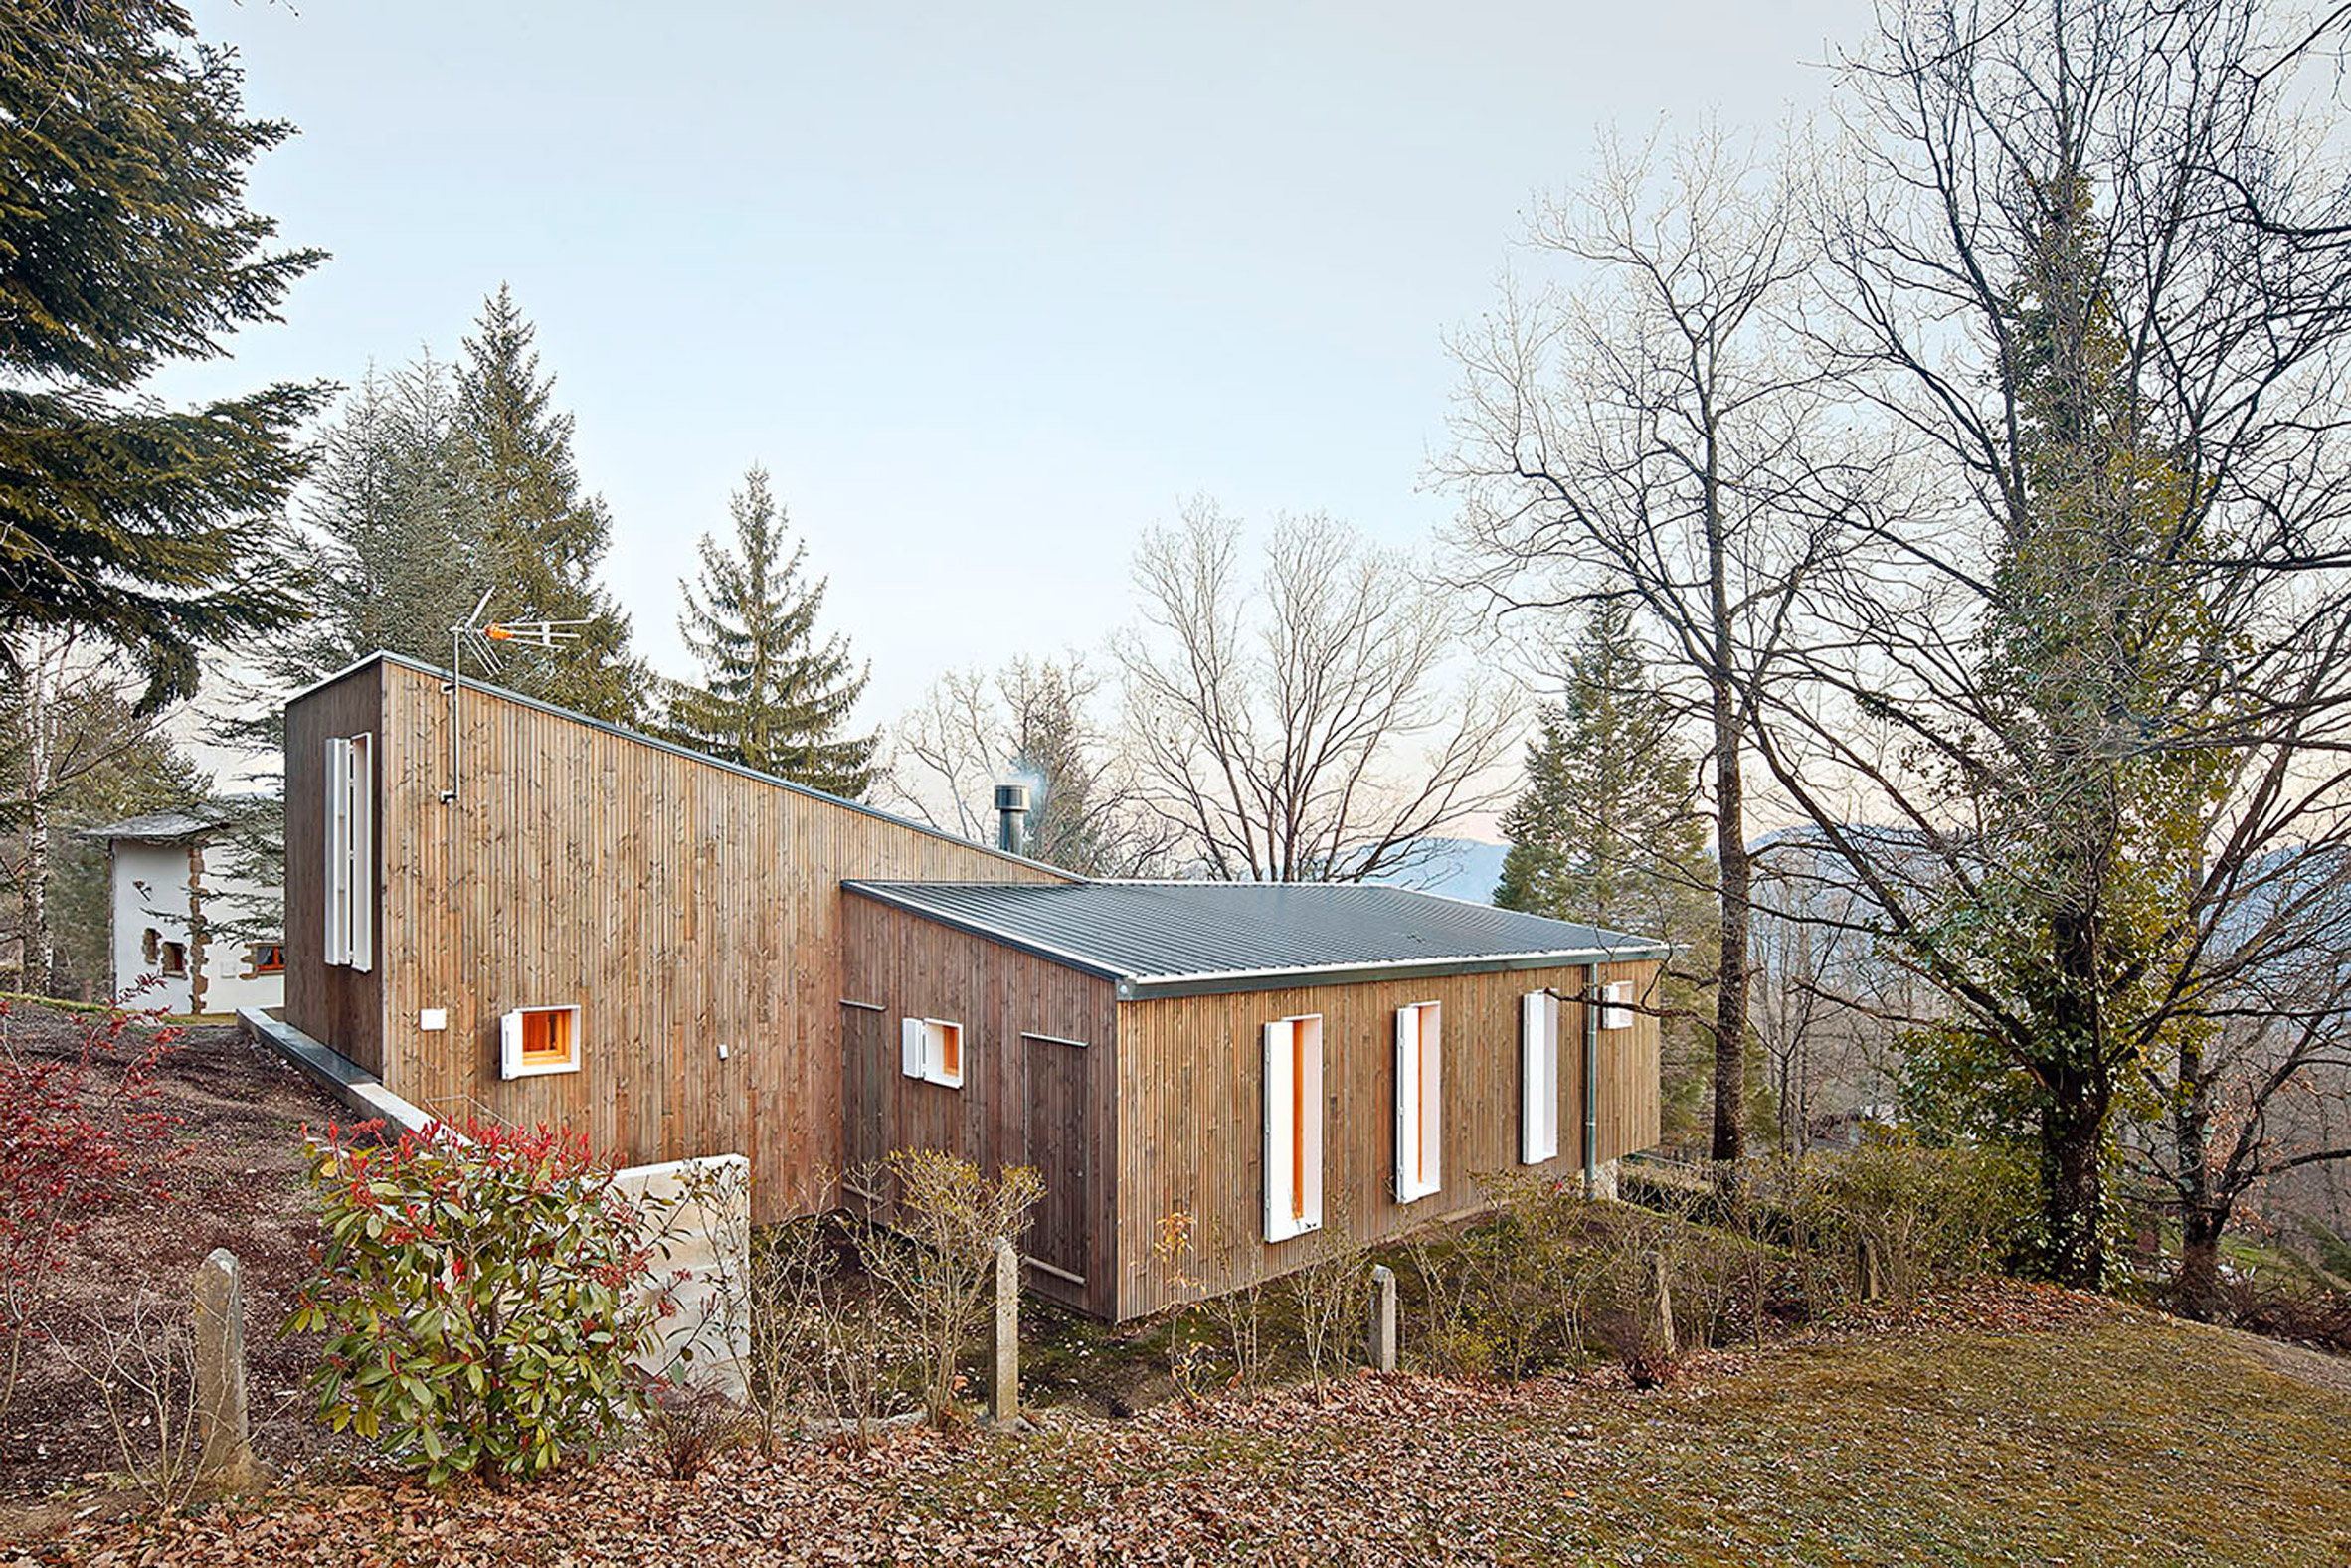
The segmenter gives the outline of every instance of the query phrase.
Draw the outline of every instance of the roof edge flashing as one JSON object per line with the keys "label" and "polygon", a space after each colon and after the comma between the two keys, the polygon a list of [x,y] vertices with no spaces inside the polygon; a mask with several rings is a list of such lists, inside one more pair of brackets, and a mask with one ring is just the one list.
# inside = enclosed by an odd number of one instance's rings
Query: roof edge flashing
{"label": "roof edge flashing", "polygon": [[1610,962],[1664,961],[1668,950],[1655,944],[1638,947],[1537,952],[1508,955],[1455,956],[1356,963],[1161,975],[1130,975],[1119,978],[1118,999],[1137,1001],[1281,989],[1293,986],[1375,983],[1383,980],[1573,967]]}

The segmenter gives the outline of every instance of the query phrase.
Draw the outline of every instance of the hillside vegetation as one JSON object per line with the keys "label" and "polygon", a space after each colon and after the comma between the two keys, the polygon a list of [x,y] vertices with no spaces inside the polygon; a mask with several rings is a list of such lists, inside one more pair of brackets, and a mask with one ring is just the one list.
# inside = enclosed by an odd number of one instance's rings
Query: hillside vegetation
{"label": "hillside vegetation", "polygon": [[1914,1329],[1790,1342],[1759,1353],[1696,1356],[1667,1388],[1636,1394],[1611,1372],[1479,1389],[1411,1375],[1159,1409],[1125,1424],[1056,1416],[1031,1436],[909,1433],[866,1455],[793,1444],[773,1462],[744,1451],[695,1483],[668,1482],[634,1458],[518,1490],[311,1489],[158,1524],[84,1525],[49,1549],[65,1562],[648,1564],[943,1561],[1065,1562],[1938,1563],[2339,1564],[2351,1559],[2351,1381],[2344,1364],[2060,1293],[2009,1288],[1941,1303]]}

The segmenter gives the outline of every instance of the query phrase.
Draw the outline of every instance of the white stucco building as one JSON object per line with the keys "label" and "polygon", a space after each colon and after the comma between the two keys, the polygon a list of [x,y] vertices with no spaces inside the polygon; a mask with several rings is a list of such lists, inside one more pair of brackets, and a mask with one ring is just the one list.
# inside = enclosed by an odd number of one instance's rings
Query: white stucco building
{"label": "white stucco building", "polygon": [[[219,852],[207,853],[220,827],[216,821],[185,812],[167,811],[135,817],[88,830],[109,844],[111,893],[111,978],[115,994],[137,1008],[159,1007],[174,1013],[229,1013],[242,1006],[279,1007],[283,1000],[283,949],[281,932],[254,941],[245,931],[257,911],[272,902],[249,881],[230,875]],[[236,928],[240,935],[225,936],[222,927]]]}

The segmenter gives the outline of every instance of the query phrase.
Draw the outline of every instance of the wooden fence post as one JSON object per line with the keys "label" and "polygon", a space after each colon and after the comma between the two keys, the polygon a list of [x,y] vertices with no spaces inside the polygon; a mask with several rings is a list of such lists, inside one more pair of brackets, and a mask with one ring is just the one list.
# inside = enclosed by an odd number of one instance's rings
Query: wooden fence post
{"label": "wooden fence post", "polygon": [[1019,1351],[1018,1336],[1019,1258],[1010,1241],[998,1238],[995,1249],[995,1350],[992,1395],[992,1417],[997,1424],[1009,1424],[1019,1419],[1018,1372]]}
{"label": "wooden fence post", "polygon": [[1648,1263],[1653,1310],[1658,1327],[1663,1354],[1670,1359],[1679,1353],[1672,1306],[1670,1273],[1665,1255],[1661,1250],[1649,1254]]}
{"label": "wooden fence post", "polygon": [[251,1447],[243,1330],[242,1295],[239,1262],[227,1249],[215,1249],[198,1265],[193,1282],[197,1409],[201,1440],[199,1469],[216,1484],[233,1490],[262,1485],[267,1478]]}
{"label": "wooden fence post", "polygon": [[1386,1265],[1375,1265],[1371,1271],[1372,1290],[1370,1337],[1372,1367],[1377,1372],[1391,1373],[1397,1370],[1397,1290],[1394,1272]]}

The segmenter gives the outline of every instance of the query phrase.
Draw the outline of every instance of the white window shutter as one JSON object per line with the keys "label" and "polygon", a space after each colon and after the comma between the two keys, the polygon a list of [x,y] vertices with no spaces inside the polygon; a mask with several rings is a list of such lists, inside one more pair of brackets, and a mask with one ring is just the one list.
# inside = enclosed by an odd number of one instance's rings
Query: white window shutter
{"label": "white window shutter", "polygon": [[921,1018],[902,1018],[902,1072],[904,1076],[919,1078],[925,1076],[928,1035],[927,1027]]}
{"label": "white window shutter", "polygon": [[373,765],[372,732],[352,737],[346,747],[349,795],[345,885],[348,904],[348,963],[363,972],[372,968],[372,927],[374,879]]}
{"label": "white window shutter", "polygon": [[1304,1128],[1303,1190],[1300,1197],[1297,1229],[1301,1232],[1319,1228],[1323,1221],[1324,1098],[1323,1094],[1322,1019],[1318,1014],[1295,1021],[1300,1041],[1299,1064],[1302,1072],[1301,1089]]}
{"label": "white window shutter", "polygon": [[1555,999],[1544,991],[1526,994],[1522,1000],[1522,1163],[1537,1164],[1554,1158],[1557,1152],[1557,1010]]}
{"label": "white window shutter", "polygon": [[1420,1012],[1416,1006],[1404,1006],[1395,1012],[1394,1092],[1395,1096],[1394,1177],[1393,1190],[1398,1202],[1408,1202],[1419,1195],[1415,1168],[1420,1147]]}
{"label": "white window shutter", "polygon": [[500,1019],[501,1077],[510,1079],[518,1075],[522,1067],[523,1045],[523,1017],[520,1009],[503,1013]]}
{"label": "white window shutter", "polygon": [[348,742],[337,737],[327,741],[322,794],[325,813],[323,900],[324,962],[331,965],[347,962],[348,953]]}
{"label": "white window shutter", "polygon": [[1422,1195],[1437,1192],[1442,1186],[1441,1156],[1443,1128],[1442,1073],[1442,1004],[1433,1002],[1420,1009],[1421,1016],[1419,1047],[1418,1117],[1421,1163],[1419,1188]]}
{"label": "white window shutter", "polygon": [[1279,1241],[1297,1233],[1293,1210],[1292,1174],[1293,1031],[1297,1025],[1287,1020],[1265,1024],[1263,1031],[1264,1138],[1264,1235],[1267,1241]]}
{"label": "white window shutter", "polygon": [[1441,1060],[1442,1004],[1431,1002],[1402,1007],[1396,1014],[1395,1092],[1397,1111],[1395,1152],[1396,1172],[1394,1189],[1398,1202],[1410,1202],[1440,1190],[1442,1182],[1438,1151],[1442,1135]]}

